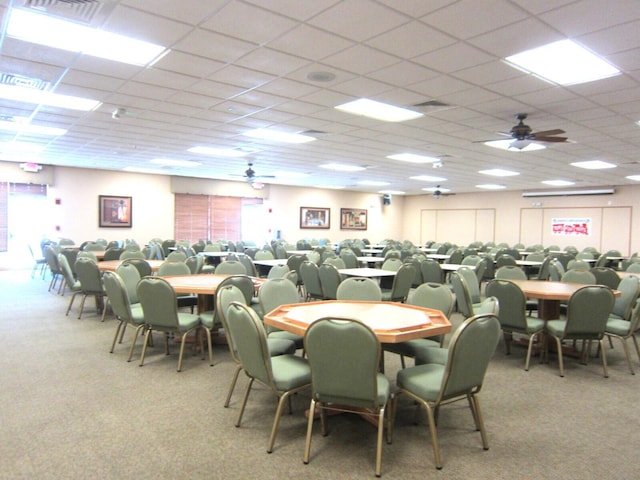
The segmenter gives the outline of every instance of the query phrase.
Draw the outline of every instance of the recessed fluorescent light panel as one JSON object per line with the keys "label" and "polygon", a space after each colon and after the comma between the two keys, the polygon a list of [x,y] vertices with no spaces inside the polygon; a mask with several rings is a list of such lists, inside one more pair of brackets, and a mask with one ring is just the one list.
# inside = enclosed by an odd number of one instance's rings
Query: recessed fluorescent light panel
{"label": "recessed fluorescent light panel", "polygon": [[66,95],[57,94],[32,88],[9,85],[0,85],[0,98],[19,102],[63,108],[84,111],[92,111],[101,105],[101,102],[84,98]]}
{"label": "recessed fluorescent light panel", "polygon": [[563,180],[548,180],[540,182],[542,183],[551,186],[557,187],[564,186],[568,186],[575,185],[575,182]]}
{"label": "recessed fluorescent light panel", "polygon": [[505,58],[507,62],[524,71],[538,76],[546,80],[562,85],[573,85],[597,80],[620,74],[619,70],[601,58],[570,40],[563,40],[522,52]]}
{"label": "recessed fluorescent light panel", "polygon": [[172,159],[160,158],[150,160],[150,163],[158,165],[177,167],[196,167],[201,165],[201,163],[193,161],[187,160]]}
{"label": "recessed fluorescent light panel", "polygon": [[381,190],[377,193],[383,194],[394,195],[402,195],[406,193],[407,192],[396,190]]}
{"label": "recessed fluorescent light panel", "polygon": [[13,8],[10,13],[7,29],[7,36],[31,43],[43,45],[72,52],[80,53],[124,63],[142,66],[149,66],[169,51],[165,47],[151,43],[104,31],[56,18],[32,11]]}
{"label": "recessed fluorescent light panel", "polygon": [[497,190],[504,189],[507,187],[503,185],[491,184],[479,184],[481,185],[477,185],[474,187],[478,188],[490,190]]}
{"label": "recessed fluorescent light panel", "polygon": [[290,133],[267,129],[253,129],[242,134],[252,138],[287,143],[298,144],[310,142],[316,140],[316,138],[311,136],[294,133]]}
{"label": "recessed fluorescent light panel", "polygon": [[640,175],[629,175],[631,176],[626,176],[626,178],[633,181],[637,181],[640,182]]}
{"label": "recessed fluorescent light panel", "polygon": [[403,153],[399,154],[395,154],[387,156],[386,158],[407,162],[409,163],[422,164],[439,162],[440,159],[432,157],[422,155],[407,153]]}
{"label": "recessed fluorescent light panel", "polygon": [[593,170],[604,169],[614,168],[617,166],[611,163],[599,160],[593,160],[591,161],[572,162],[571,165],[580,168]]}
{"label": "recessed fluorescent light panel", "polygon": [[328,163],[324,164],[318,166],[321,168],[338,171],[347,172],[351,172],[362,171],[367,168],[361,166],[344,164],[334,163]]}
{"label": "recessed fluorescent light panel", "polygon": [[484,144],[491,147],[510,151],[521,152],[531,151],[544,149],[546,148],[544,145],[526,140],[522,141],[516,140],[508,140],[496,140],[484,142]]}
{"label": "recessed fluorescent light panel", "polygon": [[375,186],[385,186],[390,184],[390,182],[380,181],[367,180],[364,180],[356,182],[358,185]]}
{"label": "recessed fluorescent light panel", "polygon": [[243,148],[239,149],[229,149],[209,147],[199,146],[187,149],[187,151],[191,153],[201,154],[213,156],[226,157],[242,157],[258,151],[257,149],[247,149]]}
{"label": "recessed fluorescent light panel", "polygon": [[499,177],[503,177],[516,176],[520,174],[517,172],[501,169],[490,169],[486,170],[482,170],[477,173],[493,176]]}
{"label": "recessed fluorescent light panel", "polygon": [[411,110],[364,98],[363,98],[335,106],[336,109],[353,114],[390,122],[398,122],[405,121],[421,117],[424,114]]}
{"label": "recessed fluorescent light panel", "polygon": [[60,128],[29,124],[27,118],[23,117],[14,117],[14,121],[10,121],[4,120],[0,121],[0,130],[13,132],[21,134],[37,135],[58,136],[66,134],[68,130]]}
{"label": "recessed fluorescent light panel", "polygon": [[418,175],[420,176],[416,176],[408,177],[412,180],[415,180],[427,182],[442,182],[447,180],[446,178],[442,177],[433,176],[425,175]]}
{"label": "recessed fluorescent light panel", "polygon": [[122,169],[124,171],[135,173],[152,174],[161,174],[165,175],[168,173],[165,171],[154,169],[141,168],[130,166],[129,166]]}
{"label": "recessed fluorescent light panel", "polygon": [[38,153],[42,151],[45,147],[41,145],[38,145],[25,142],[0,142],[0,151],[6,153]]}

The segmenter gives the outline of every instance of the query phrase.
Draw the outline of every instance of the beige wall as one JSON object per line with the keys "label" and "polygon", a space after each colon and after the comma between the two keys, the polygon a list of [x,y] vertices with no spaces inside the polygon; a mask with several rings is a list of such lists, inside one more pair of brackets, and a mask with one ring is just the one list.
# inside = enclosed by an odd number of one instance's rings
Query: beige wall
{"label": "beige wall", "polygon": [[[627,254],[640,250],[640,210],[634,207],[640,202],[640,186],[617,187],[614,195],[558,197],[523,198],[520,192],[491,192],[479,194],[459,194],[435,199],[429,195],[411,196],[393,196],[391,205],[382,206],[381,195],[363,193],[272,185],[255,196],[265,196],[264,209],[269,232],[264,235],[274,238],[279,229],[283,238],[294,241],[301,238],[329,238],[333,241],[365,237],[374,242],[387,238],[408,239],[420,244],[428,240],[442,241],[447,240],[462,244],[473,240],[533,243],[555,243],[561,245],[592,245],[599,249],[618,249]],[[253,192],[244,183],[115,172],[109,171],[55,167],[53,184],[49,190],[46,233],[53,238],[64,236],[79,241],[101,237],[111,239],[134,238],[142,242],[156,236],[163,238],[173,238],[174,209],[173,192],[224,194],[235,192],[248,196]],[[98,228],[98,195],[120,195],[133,197],[133,229]],[[545,222],[553,216],[568,216],[579,214],[593,219],[593,235],[587,238],[551,236]],[[299,229],[299,210],[301,206],[331,208],[331,229]],[[366,231],[340,229],[340,208],[368,209],[368,227]]]}

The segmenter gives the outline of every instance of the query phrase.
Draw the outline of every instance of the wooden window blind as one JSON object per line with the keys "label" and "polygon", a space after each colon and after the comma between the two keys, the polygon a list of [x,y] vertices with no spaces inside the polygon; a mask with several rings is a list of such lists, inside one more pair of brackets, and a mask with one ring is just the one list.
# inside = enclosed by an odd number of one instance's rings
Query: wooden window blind
{"label": "wooden window blind", "polygon": [[220,239],[236,241],[241,240],[241,228],[242,206],[245,199],[238,197],[230,197],[183,194],[175,194],[175,223],[174,234],[176,240],[188,240],[193,243],[201,239],[215,241]]}

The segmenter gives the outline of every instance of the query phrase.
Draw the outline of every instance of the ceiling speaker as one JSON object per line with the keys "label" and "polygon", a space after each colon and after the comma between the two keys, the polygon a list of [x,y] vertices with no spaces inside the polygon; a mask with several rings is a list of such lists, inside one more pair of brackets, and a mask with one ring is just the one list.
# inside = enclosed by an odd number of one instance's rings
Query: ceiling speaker
{"label": "ceiling speaker", "polygon": [[387,194],[384,194],[382,197],[382,201],[383,205],[391,205],[391,195]]}

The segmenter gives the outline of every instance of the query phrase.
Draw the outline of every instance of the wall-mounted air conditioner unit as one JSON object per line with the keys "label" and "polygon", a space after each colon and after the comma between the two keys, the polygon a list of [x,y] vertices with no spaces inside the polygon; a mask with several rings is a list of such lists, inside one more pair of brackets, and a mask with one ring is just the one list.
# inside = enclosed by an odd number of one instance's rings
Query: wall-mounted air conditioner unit
{"label": "wall-mounted air conditioner unit", "polygon": [[601,189],[570,190],[557,190],[539,191],[523,192],[521,197],[538,197],[561,196],[569,196],[592,195],[608,195],[616,193],[614,188],[603,188]]}

